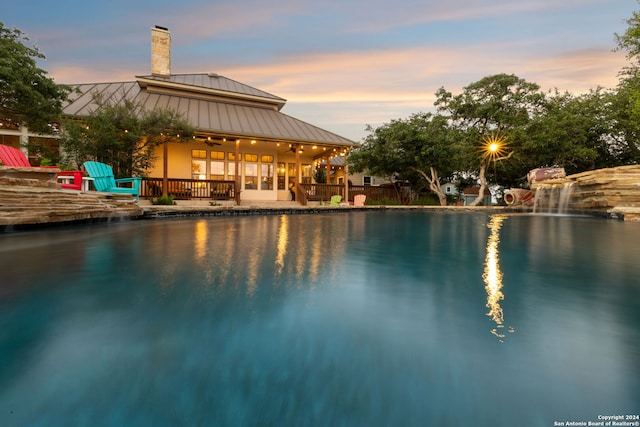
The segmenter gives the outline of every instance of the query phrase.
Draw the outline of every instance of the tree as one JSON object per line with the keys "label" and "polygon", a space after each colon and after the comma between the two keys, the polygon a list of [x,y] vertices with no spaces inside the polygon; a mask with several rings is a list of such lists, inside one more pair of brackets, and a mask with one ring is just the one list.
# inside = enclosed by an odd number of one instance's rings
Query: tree
{"label": "tree", "polygon": [[[438,89],[435,105],[440,113],[445,113],[463,136],[461,142],[466,148],[466,160],[462,161],[460,170],[477,171],[480,184],[479,195],[471,204],[476,205],[482,201],[487,182],[487,168],[491,162],[495,163],[510,157],[514,154],[514,149],[532,115],[539,112],[545,98],[544,94],[540,92],[537,84],[528,82],[514,75],[498,74],[482,79],[465,87],[462,93],[454,96],[443,88]],[[511,143],[510,152],[506,151],[505,141]],[[497,148],[492,152],[491,147]]]}
{"label": "tree", "polygon": [[529,169],[540,167],[562,167],[570,174],[597,168],[615,166],[617,162],[609,145],[615,142],[611,139],[612,123],[610,119],[612,95],[600,88],[585,94],[576,96],[569,93],[556,93],[547,97],[541,113],[532,119],[527,128],[526,136],[521,145],[522,158]]}
{"label": "tree", "polygon": [[428,188],[436,194],[441,205],[446,205],[447,200],[441,188],[441,178],[452,175],[455,146],[452,133],[444,117],[427,113],[419,113],[411,116],[407,119],[394,120],[375,129],[368,127],[369,134],[365,139],[362,145],[349,154],[350,169],[355,172],[367,171],[373,175],[384,177],[391,182],[398,180],[407,180],[415,186],[419,181],[424,180],[427,184]]}
{"label": "tree", "polygon": [[314,179],[316,183],[321,184],[325,184],[326,182],[326,171],[323,169],[316,169],[315,173],[314,174]]}
{"label": "tree", "polygon": [[608,93],[604,102],[607,109],[607,118],[610,125],[607,148],[607,158],[609,162],[605,164],[602,160],[598,162],[597,167],[607,167],[640,163],[640,73],[633,75],[628,75],[620,81],[616,92]]}
{"label": "tree", "polygon": [[172,109],[145,110],[141,104],[124,98],[121,102],[107,101],[95,94],[93,98],[97,107],[84,121],[70,120],[65,121],[60,142],[64,155],[63,165],[75,168],[79,168],[83,162],[92,159],[112,165],[115,177],[144,176],[155,160],[155,148],[168,142],[183,142],[192,140],[194,130],[191,125]]}
{"label": "tree", "polygon": [[59,120],[62,112],[62,107],[70,90],[68,86],[56,84],[53,79],[47,77],[47,72],[37,66],[37,60],[46,58],[39,51],[36,46],[31,47],[27,46],[29,39],[18,29],[8,29],[0,21],[0,119],[7,121],[16,125],[25,125],[32,131],[42,133],[51,133],[54,129],[50,126]]}
{"label": "tree", "polygon": [[640,137],[640,12],[634,11],[631,17],[626,22],[628,26],[623,34],[615,34],[617,45],[616,50],[626,50],[630,65],[621,70],[617,94],[613,97],[610,111],[614,125],[612,136],[612,151],[622,164],[640,163],[640,145],[638,141]]}
{"label": "tree", "polygon": [[628,26],[624,33],[621,34],[615,33],[615,38],[617,45],[616,50],[623,50],[627,51],[627,58],[631,63],[631,68],[637,68],[640,64],[640,12],[634,11],[631,17],[626,22]]}

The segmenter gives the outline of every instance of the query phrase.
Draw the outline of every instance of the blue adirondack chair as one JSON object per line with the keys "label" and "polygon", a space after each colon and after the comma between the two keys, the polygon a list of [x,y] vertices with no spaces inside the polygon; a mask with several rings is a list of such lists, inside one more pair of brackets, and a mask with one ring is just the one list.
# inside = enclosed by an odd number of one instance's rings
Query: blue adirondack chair
{"label": "blue adirondack chair", "polygon": [[[127,194],[131,194],[139,198],[139,189],[141,181],[141,177],[115,179],[111,165],[93,161],[88,161],[84,163],[84,168],[93,180],[94,187],[100,192],[106,192]],[[131,184],[131,187],[123,187],[118,185],[121,184]]]}

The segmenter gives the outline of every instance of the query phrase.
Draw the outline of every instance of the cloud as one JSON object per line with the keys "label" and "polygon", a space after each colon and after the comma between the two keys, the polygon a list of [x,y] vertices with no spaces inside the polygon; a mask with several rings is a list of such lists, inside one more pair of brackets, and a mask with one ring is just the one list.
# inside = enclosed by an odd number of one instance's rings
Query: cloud
{"label": "cloud", "polygon": [[61,66],[55,66],[50,69],[49,74],[57,83],[68,84],[94,83],[109,82],[116,82],[133,81],[135,78],[130,69],[126,68],[119,68],[112,66],[107,67],[85,66],[80,66],[65,65]]}
{"label": "cloud", "polygon": [[556,54],[551,57],[527,52],[515,55],[504,49],[504,53],[488,55],[487,52],[499,51],[498,46],[490,45],[473,45],[475,46],[443,48],[423,47],[315,54],[279,58],[277,62],[240,67],[221,69],[220,73],[230,78],[254,85],[269,92],[300,102],[362,102],[385,101],[419,103],[433,99],[433,95],[442,85],[451,91],[458,91],[468,84],[489,75],[501,73],[515,74],[544,87],[583,92],[599,86],[612,87],[617,83],[617,70],[621,69],[625,61],[624,55],[606,50],[589,49]]}

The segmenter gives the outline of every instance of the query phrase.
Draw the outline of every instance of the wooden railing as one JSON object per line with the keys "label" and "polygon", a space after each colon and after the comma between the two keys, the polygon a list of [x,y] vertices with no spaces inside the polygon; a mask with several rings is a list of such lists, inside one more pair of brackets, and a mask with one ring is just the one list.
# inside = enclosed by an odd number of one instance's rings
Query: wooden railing
{"label": "wooden railing", "polygon": [[368,186],[349,186],[348,197],[345,197],[345,186],[332,184],[317,184],[303,183],[298,185],[297,199],[305,206],[307,201],[329,201],[333,195],[341,195],[343,199],[352,202],[355,195],[359,194],[363,194],[367,196],[367,200],[371,201],[398,200],[398,192],[392,187]]}
{"label": "wooden railing", "polygon": [[[231,181],[187,179],[173,179],[168,179],[167,193],[177,199],[201,199],[224,200],[230,200],[236,198],[235,181]],[[140,190],[140,197],[150,198],[159,196],[163,194],[163,178],[143,178]]]}
{"label": "wooden railing", "polygon": [[[345,199],[345,185],[321,184],[302,183],[298,185],[304,194],[305,201],[329,201],[333,195],[341,195]],[[300,198],[301,204],[303,199],[301,196]]]}
{"label": "wooden railing", "polygon": [[[300,204],[305,205],[310,201],[328,202],[333,195],[340,195],[344,201],[353,202],[354,195],[361,194],[366,195],[368,201],[378,202],[385,200],[398,200],[398,194],[393,187],[375,186],[349,186],[348,194],[345,198],[345,186],[341,184],[320,184],[300,183],[296,188],[296,199]],[[236,199],[239,194],[236,190],[235,181],[229,180],[222,181],[216,180],[178,179],[168,179],[167,193],[179,200],[197,199],[226,200]],[[163,194],[163,178],[143,178],[140,189],[140,197],[147,198],[157,197]]]}

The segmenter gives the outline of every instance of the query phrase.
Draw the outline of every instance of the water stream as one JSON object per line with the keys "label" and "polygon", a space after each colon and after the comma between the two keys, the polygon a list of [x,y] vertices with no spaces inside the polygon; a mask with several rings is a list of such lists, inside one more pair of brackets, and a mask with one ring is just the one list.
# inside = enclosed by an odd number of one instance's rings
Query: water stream
{"label": "water stream", "polygon": [[549,187],[537,188],[533,210],[533,213],[560,214],[566,214],[568,210],[570,201],[574,190],[573,182],[566,183],[550,185]]}

